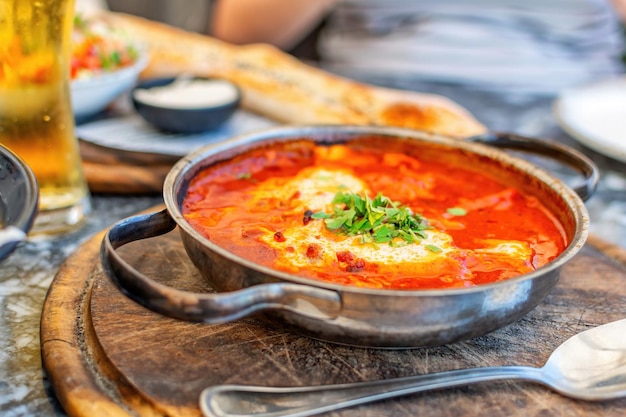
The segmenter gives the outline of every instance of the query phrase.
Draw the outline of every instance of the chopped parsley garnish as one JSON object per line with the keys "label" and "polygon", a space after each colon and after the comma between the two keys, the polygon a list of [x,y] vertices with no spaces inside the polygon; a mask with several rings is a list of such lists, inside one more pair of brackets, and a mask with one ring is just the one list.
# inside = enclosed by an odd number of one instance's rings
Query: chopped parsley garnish
{"label": "chopped parsley garnish", "polygon": [[467,210],[463,208],[457,207],[452,207],[454,208],[449,208],[447,209],[447,213],[452,215],[455,216],[464,216],[467,214]]}
{"label": "chopped parsley garnish", "polygon": [[333,199],[334,208],[332,213],[319,212],[312,214],[311,219],[323,219],[327,229],[350,236],[360,236],[362,242],[387,243],[393,245],[414,243],[425,237],[425,230],[429,228],[425,219],[414,213],[409,208],[391,200],[379,193],[373,200],[366,195],[363,197],[355,193],[339,191]]}
{"label": "chopped parsley garnish", "polygon": [[252,174],[248,172],[242,172],[237,175],[237,179],[244,180],[250,179],[252,176]]}
{"label": "chopped parsley garnish", "polygon": [[436,246],[432,245],[426,245],[426,248],[430,251],[434,253],[438,253],[442,252],[442,249]]}

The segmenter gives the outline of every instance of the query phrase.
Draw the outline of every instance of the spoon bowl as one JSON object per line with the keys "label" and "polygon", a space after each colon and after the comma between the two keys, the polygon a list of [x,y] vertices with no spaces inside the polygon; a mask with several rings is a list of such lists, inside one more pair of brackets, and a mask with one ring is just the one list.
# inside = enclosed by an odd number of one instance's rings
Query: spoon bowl
{"label": "spoon bowl", "polygon": [[463,369],[431,374],[368,382],[302,387],[272,387],[237,385],[221,385],[206,388],[200,395],[200,407],[205,417],[227,417],[244,416],[267,417],[303,417],[357,405],[419,392],[493,380],[516,379],[539,383],[567,397],[592,401],[606,400],[626,397],[626,318],[590,329],[571,337],[553,352],[543,367],[539,368],[520,366],[487,367]]}

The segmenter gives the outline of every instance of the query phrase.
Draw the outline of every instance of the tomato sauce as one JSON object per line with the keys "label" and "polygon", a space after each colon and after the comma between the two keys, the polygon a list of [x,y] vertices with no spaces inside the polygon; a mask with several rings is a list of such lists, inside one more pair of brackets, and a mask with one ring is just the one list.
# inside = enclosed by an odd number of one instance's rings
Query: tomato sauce
{"label": "tomato sauce", "polygon": [[[562,225],[537,198],[525,194],[491,176],[442,161],[423,160],[403,153],[342,145],[322,146],[303,141],[275,148],[257,149],[204,169],[190,183],[181,208],[185,217],[193,227],[213,242],[238,255],[263,265],[310,278],[355,286],[396,289],[413,289],[467,287],[506,279],[535,269],[549,262],[561,253],[568,243]],[[303,259],[316,260],[326,241],[340,241],[346,237],[337,236],[336,231],[324,230],[313,236],[321,242],[300,248],[289,241],[289,234],[298,228],[312,227],[323,220],[312,218],[313,211],[298,205],[304,188],[283,196],[280,187],[310,167],[321,167],[332,172],[335,168],[347,172],[362,181],[370,198],[380,194],[409,208],[426,219],[430,227],[451,237],[452,247],[445,250],[446,256],[441,256],[439,248],[431,248],[433,259],[400,261],[398,267],[358,257],[355,250],[337,250],[331,264],[307,267],[285,264],[284,257],[301,250]],[[508,241],[521,242],[528,248],[522,255],[484,248]],[[256,205],[249,204],[261,187],[269,181],[276,192],[266,196]],[[374,251],[387,243],[364,243]],[[270,232],[271,238],[262,238]]]}

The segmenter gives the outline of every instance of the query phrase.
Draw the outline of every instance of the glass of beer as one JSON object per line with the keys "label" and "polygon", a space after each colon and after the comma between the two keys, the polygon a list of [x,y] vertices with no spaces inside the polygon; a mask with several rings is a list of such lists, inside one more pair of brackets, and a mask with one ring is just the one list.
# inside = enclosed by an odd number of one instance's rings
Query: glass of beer
{"label": "glass of beer", "polygon": [[20,156],[32,169],[38,182],[40,191],[39,212],[31,233],[56,233],[73,229],[84,221],[91,210],[89,190],[83,173],[70,96],[70,77],[71,41],[74,13],[74,0],[0,0],[0,142]]}

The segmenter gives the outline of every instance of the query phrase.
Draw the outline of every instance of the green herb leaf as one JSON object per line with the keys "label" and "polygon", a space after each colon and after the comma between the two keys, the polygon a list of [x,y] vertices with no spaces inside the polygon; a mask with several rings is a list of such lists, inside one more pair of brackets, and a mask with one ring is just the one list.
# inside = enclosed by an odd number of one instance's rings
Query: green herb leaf
{"label": "green herb leaf", "polygon": [[436,246],[432,245],[426,245],[426,248],[432,252],[434,253],[438,253],[442,252],[442,249]]}
{"label": "green herb leaf", "polygon": [[242,172],[244,173],[240,173],[237,175],[237,179],[242,179],[240,180],[246,179],[250,179],[252,175],[251,173],[247,172]]}
{"label": "green herb leaf", "polygon": [[453,207],[455,208],[448,208],[446,212],[454,216],[464,216],[467,214],[467,210],[463,208],[457,207]]}
{"label": "green herb leaf", "polygon": [[331,230],[341,229],[345,224],[348,228],[352,225],[352,221],[355,215],[355,211],[352,209],[348,210],[344,210],[337,212],[336,210],[335,215],[325,219],[325,223],[327,228]]}
{"label": "green herb leaf", "polygon": [[333,197],[333,213],[320,212],[312,214],[311,219],[323,219],[327,228],[332,231],[350,236],[360,236],[361,243],[388,243],[394,247],[416,242],[425,237],[425,231],[429,226],[425,219],[411,211],[408,207],[402,206],[379,193],[373,200],[366,195],[362,196],[354,193],[340,191]]}

